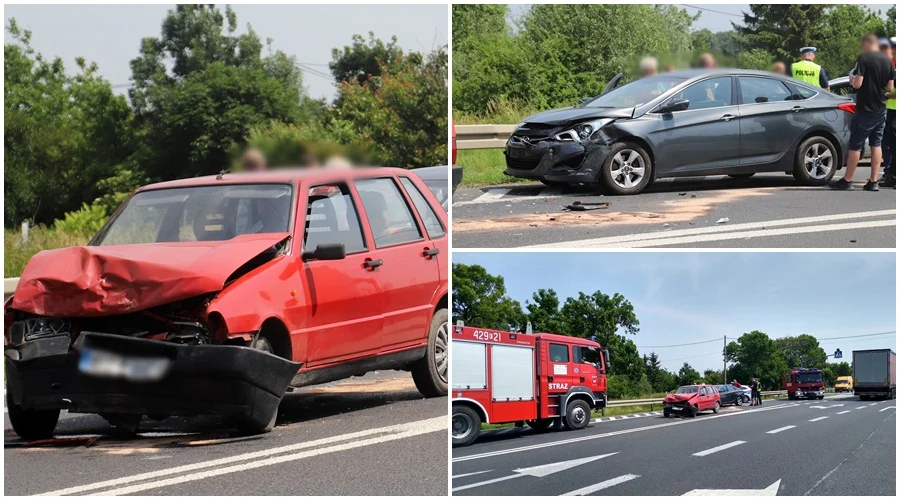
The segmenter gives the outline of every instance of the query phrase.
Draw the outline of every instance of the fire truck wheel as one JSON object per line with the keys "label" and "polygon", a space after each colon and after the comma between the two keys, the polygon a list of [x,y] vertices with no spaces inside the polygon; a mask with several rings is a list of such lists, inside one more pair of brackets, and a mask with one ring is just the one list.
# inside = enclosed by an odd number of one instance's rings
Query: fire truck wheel
{"label": "fire truck wheel", "polygon": [[720,403],[717,401],[713,409],[713,413],[716,414],[719,412],[720,407]]}
{"label": "fire truck wheel", "polygon": [[452,410],[452,440],[453,446],[467,446],[476,440],[480,432],[481,424],[481,419],[477,412],[470,407],[465,405],[453,405]]}
{"label": "fire truck wheel", "polygon": [[446,396],[448,392],[448,352],[449,340],[448,313],[447,309],[440,309],[435,312],[431,322],[425,357],[414,364],[411,371],[417,389],[426,397],[439,397]]}
{"label": "fire truck wheel", "polygon": [[574,400],[568,404],[565,419],[566,426],[571,430],[577,430],[585,428],[590,421],[590,407],[584,400]]}
{"label": "fire truck wheel", "polygon": [[553,418],[546,418],[544,419],[529,420],[525,422],[528,426],[537,431],[545,430],[549,428],[553,423]]}

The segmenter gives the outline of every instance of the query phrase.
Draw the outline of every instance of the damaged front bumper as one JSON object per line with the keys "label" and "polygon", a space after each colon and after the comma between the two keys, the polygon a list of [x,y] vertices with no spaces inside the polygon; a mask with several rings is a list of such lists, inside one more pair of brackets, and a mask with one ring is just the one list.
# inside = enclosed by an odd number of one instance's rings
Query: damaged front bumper
{"label": "damaged front bumper", "polygon": [[561,141],[554,139],[546,139],[533,143],[524,141],[513,135],[507,143],[504,153],[507,167],[504,173],[509,176],[568,184],[591,183],[597,182],[600,171],[611,150],[611,145],[602,140],[598,141],[590,139],[581,142]]}
{"label": "damaged front bumper", "polygon": [[265,352],[241,346],[206,345],[186,345],[99,333],[82,333],[71,346],[67,335],[31,340],[5,349],[7,388],[13,403],[27,409],[66,409],[73,412],[166,415],[220,414],[235,417],[263,426],[271,420],[291,380],[301,365]]}

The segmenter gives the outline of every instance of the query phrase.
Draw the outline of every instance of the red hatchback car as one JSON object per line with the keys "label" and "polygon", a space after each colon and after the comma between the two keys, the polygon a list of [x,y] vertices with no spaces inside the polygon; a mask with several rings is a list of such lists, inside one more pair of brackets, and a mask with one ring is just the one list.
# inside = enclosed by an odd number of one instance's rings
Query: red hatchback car
{"label": "red hatchback car", "polygon": [[222,175],[165,182],[140,188],[120,207],[87,246],[44,251],[31,259],[6,307],[5,334],[8,412],[14,430],[26,440],[52,436],[60,411],[99,413],[121,429],[135,431],[142,415],[159,418],[171,415],[228,414],[244,432],[266,432],[274,426],[279,404],[287,388],[322,383],[381,369],[409,370],[423,396],[446,396],[448,364],[448,245],[446,212],[417,175],[401,169],[374,168],[341,170],[315,169]]}
{"label": "red hatchback car", "polygon": [[711,410],[717,414],[721,406],[720,396],[715,386],[703,384],[698,385],[688,385],[679,387],[674,393],[665,395],[663,406],[664,415],[666,418],[673,414],[687,415],[694,418],[700,411]]}

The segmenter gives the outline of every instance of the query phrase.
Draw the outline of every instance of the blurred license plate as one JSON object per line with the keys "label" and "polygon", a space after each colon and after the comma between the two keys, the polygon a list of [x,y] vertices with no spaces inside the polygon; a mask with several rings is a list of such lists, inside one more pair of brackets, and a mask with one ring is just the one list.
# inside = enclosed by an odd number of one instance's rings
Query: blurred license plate
{"label": "blurred license plate", "polygon": [[678,410],[680,410],[684,407],[680,406],[673,406],[673,409]]}
{"label": "blurred license plate", "polygon": [[79,370],[83,373],[98,377],[121,379],[132,381],[151,381],[160,380],[168,371],[170,360],[163,357],[140,357],[124,356],[113,352],[97,349],[84,349],[81,353],[79,364]]}
{"label": "blurred license plate", "polygon": [[518,147],[510,147],[509,152],[510,156],[514,158],[522,158],[531,156],[531,152],[530,148]]}

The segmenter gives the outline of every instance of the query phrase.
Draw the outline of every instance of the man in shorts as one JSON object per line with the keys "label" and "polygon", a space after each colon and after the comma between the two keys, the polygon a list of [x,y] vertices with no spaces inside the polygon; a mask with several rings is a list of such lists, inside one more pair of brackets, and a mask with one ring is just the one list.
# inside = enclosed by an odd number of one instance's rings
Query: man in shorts
{"label": "man in shorts", "polygon": [[842,178],[832,182],[829,187],[840,190],[848,190],[853,188],[852,182],[866,139],[868,139],[871,152],[871,173],[864,189],[868,191],[878,191],[878,176],[882,158],[882,141],[886,120],[886,109],[887,93],[894,90],[895,73],[891,59],[878,51],[878,38],[873,34],[869,34],[862,38],[862,52],[850,74],[850,85],[857,90],[856,110],[851,122],[850,141],[845,174]]}

